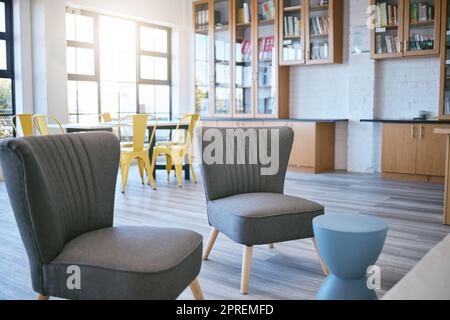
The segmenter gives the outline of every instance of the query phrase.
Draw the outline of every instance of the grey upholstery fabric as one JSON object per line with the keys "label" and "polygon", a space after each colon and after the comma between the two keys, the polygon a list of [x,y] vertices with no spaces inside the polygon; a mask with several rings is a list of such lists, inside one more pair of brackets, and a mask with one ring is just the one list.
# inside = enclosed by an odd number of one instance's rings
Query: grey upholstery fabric
{"label": "grey upholstery fabric", "polygon": [[[46,290],[50,295],[73,299],[174,299],[199,275],[202,249],[202,236],[188,230],[145,227],[117,227],[102,229],[84,234],[76,238],[67,244],[63,250],[44,270],[45,276],[48,280]],[[76,265],[81,268],[81,290],[68,290],[66,283],[67,276],[66,272],[67,266]]]}
{"label": "grey upholstery fabric", "polygon": [[324,213],[324,207],[320,205],[310,201],[294,197],[272,193],[249,193],[229,197],[208,202],[208,208],[209,218],[211,225],[215,226],[233,240],[238,243],[246,245],[256,245],[281,242],[293,240],[314,237],[311,220]]}
{"label": "grey upholstery fabric", "polygon": [[238,137],[234,141],[210,139],[211,134],[207,130],[213,130],[221,133],[223,137],[227,137],[227,130],[238,130],[243,128],[203,128],[197,132],[203,155],[209,150],[212,143],[223,144],[223,163],[212,163],[202,160],[202,168],[207,204],[209,224],[235,241],[248,246],[288,241],[313,237],[312,224],[313,218],[324,213],[324,208],[320,205],[304,199],[283,195],[285,178],[292,147],[294,134],[292,129],[287,127],[271,128],[247,128],[243,130],[269,130],[267,140],[260,140],[264,135],[258,135],[258,149],[261,143],[268,144],[267,149],[272,153],[270,142],[273,128],[279,131],[279,141],[277,141],[279,148],[279,171],[274,175],[261,175],[261,168],[268,167],[263,165],[259,160],[257,164],[249,164],[248,157],[250,146],[245,144],[247,164],[226,164],[227,152],[226,144],[231,150],[230,144],[235,143],[234,154],[236,154]]}
{"label": "grey upholstery fabric", "polygon": [[[127,297],[133,299],[157,298],[160,292],[160,298],[174,297],[181,284],[194,280],[199,271],[201,261],[198,257],[200,250],[195,244],[198,235],[188,231],[181,233],[178,239],[173,231],[168,232],[172,239],[165,246],[174,251],[173,256],[181,258],[179,252],[187,248],[185,259],[177,262],[169,257],[162,259],[160,251],[148,244],[162,235],[154,229],[142,230],[123,229],[119,230],[112,229],[113,221],[115,191],[120,152],[119,140],[112,134],[104,132],[24,138],[7,140],[0,143],[0,157],[10,201],[29,259],[34,290],[42,294],[68,298],[92,299],[103,298],[118,299]],[[142,244],[146,243],[145,254],[157,256],[161,267],[169,266],[170,277],[165,279],[174,279],[174,284],[165,284],[170,287],[166,292],[150,285],[159,283],[152,277],[163,272],[157,268],[152,269],[147,260],[129,260],[136,264],[143,263],[142,270],[149,270],[148,273],[136,271],[136,266],[126,265],[120,268],[109,259],[111,252],[105,251],[107,241],[114,241],[124,241],[122,246],[128,246],[128,251],[132,251],[131,246],[136,245],[137,250],[144,250]],[[64,264],[56,257],[66,257],[71,264],[83,264],[82,271],[86,290],[67,292],[66,281],[68,276],[63,268]],[[82,240],[96,234],[95,230],[110,230],[99,236],[105,240],[96,239],[87,252],[81,245],[77,248],[76,243],[84,243],[84,248],[90,247]],[[91,253],[84,258],[81,257],[84,253]],[[186,273],[179,268],[189,269]],[[125,250],[121,250],[121,254],[125,254]],[[190,243],[186,238],[193,239]],[[95,260],[92,255],[98,255]],[[104,261],[100,267],[99,261]],[[113,264],[108,268],[107,263]]]}

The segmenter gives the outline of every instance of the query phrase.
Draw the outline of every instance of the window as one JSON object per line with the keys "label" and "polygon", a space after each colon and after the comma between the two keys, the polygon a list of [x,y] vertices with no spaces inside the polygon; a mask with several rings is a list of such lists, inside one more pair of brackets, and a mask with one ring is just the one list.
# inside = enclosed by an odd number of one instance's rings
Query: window
{"label": "window", "polygon": [[110,112],[115,119],[128,114],[141,113],[155,114],[159,119],[168,119],[172,118],[171,101],[171,57],[170,53],[171,32],[169,28],[134,21],[85,11],[76,9],[68,8],[66,14],[67,64],[69,113],[71,122],[98,122],[98,114],[105,112]]}
{"label": "window", "polygon": [[11,133],[11,128],[6,125],[7,121],[5,121],[15,114],[14,95],[14,80],[13,41],[12,4],[12,0],[0,0],[0,120],[3,119],[0,124],[0,137],[6,136]]}

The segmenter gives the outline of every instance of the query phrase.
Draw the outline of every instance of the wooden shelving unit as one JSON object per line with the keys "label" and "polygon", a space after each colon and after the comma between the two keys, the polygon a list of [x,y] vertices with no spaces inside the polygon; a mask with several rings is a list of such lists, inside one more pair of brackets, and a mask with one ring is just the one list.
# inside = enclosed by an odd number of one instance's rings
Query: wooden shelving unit
{"label": "wooden shelving unit", "polygon": [[441,53],[441,65],[440,74],[441,78],[440,85],[439,114],[441,120],[450,120],[450,62],[450,40],[450,6],[447,1],[443,1],[442,5],[441,26],[441,39],[440,43],[442,48]]}
{"label": "wooden shelving unit", "polygon": [[377,9],[373,12],[375,24],[373,27],[371,39],[371,57],[374,59],[384,59],[408,57],[429,56],[436,56],[440,54],[441,7],[447,1],[437,0],[371,0],[371,5]]}
{"label": "wooden shelving unit", "polygon": [[[278,0],[202,0],[193,2],[193,19],[196,42],[195,48],[196,102],[196,111],[205,117],[220,118],[226,117],[274,119],[289,117],[289,70],[279,66],[278,50],[279,45]],[[198,13],[207,9],[207,32],[205,32],[202,17],[205,13]]]}
{"label": "wooden shelving unit", "polygon": [[327,4],[320,5],[320,2],[316,0],[280,0],[280,15],[279,19],[280,27],[280,64],[286,66],[295,66],[313,64],[343,63],[343,0],[329,0]]}

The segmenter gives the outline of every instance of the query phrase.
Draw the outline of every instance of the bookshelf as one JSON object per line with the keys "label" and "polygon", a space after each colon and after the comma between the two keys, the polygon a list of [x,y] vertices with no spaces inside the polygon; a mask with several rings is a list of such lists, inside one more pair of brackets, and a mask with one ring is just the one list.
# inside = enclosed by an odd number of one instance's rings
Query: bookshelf
{"label": "bookshelf", "polygon": [[281,41],[280,50],[281,64],[286,66],[308,64],[318,64],[343,63],[343,0],[280,0],[280,35]]}
{"label": "bookshelf", "polygon": [[440,98],[440,119],[445,120],[450,120],[450,6],[447,1],[443,1],[442,6],[441,28],[442,32],[441,37],[441,65]]}
{"label": "bookshelf", "polygon": [[439,54],[440,48],[440,32],[441,0],[372,0],[371,3],[373,7],[374,22],[371,41],[372,45],[371,55],[373,59],[382,59],[397,58],[417,56],[434,56]]}
{"label": "bookshelf", "polygon": [[[289,84],[289,70],[279,66],[278,51],[279,37],[278,24],[278,0],[201,0],[193,2],[195,45],[195,65],[196,89],[195,100],[196,112],[208,117],[225,118],[289,118]],[[207,11],[208,21],[198,20],[204,15],[203,10]]]}

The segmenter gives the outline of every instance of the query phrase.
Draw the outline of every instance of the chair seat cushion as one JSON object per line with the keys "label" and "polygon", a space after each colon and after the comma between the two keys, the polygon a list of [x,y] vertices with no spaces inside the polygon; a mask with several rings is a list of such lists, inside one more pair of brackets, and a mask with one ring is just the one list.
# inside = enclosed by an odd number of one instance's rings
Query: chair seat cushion
{"label": "chair seat cushion", "polygon": [[[54,261],[45,267],[44,273],[52,286],[45,289],[48,295],[72,299],[175,299],[197,276],[201,267],[202,236],[189,230],[146,227],[118,227],[102,229],[81,235],[68,243]],[[67,267],[72,265],[79,266],[81,273],[81,290],[69,290],[66,284],[68,278]]]}
{"label": "chair seat cushion", "polygon": [[270,193],[246,193],[232,196],[208,202],[208,211],[209,221],[212,226],[225,234],[233,240],[237,242],[248,246],[281,242],[309,238],[313,237],[312,221],[315,217],[324,213],[324,207],[316,203],[304,199],[280,194]]}

